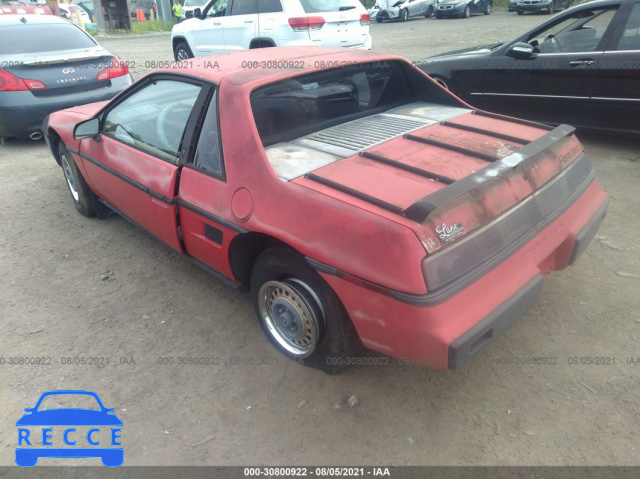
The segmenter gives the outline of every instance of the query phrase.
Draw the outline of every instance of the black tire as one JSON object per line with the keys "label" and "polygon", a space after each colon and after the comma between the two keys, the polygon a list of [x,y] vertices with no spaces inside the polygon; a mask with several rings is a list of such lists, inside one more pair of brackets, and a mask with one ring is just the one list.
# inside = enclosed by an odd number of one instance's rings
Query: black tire
{"label": "black tire", "polygon": [[518,16],[519,15],[523,15],[525,13],[522,11],[517,11]]}
{"label": "black tire", "polygon": [[435,13],[435,18],[437,19],[441,19],[443,18],[441,14],[437,13]]}
{"label": "black tire", "polygon": [[491,13],[491,3],[487,3],[484,13],[486,15],[490,15]]}
{"label": "black tire", "polygon": [[194,56],[190,48],[186,42],[182,41],[177,44],[174,50],[174,57],[176,61],[181,61],[189,59],[194,57]]}
{"label": "black tire", "polygon": [[303,365],[318,369],[330,374],[336,374],[342,371],[346,366],[344,359],[348,356],[357,342],[357,335],[345,309],[334,292],[318,273],[310,267],[302,255],[286,247],[276,247],[264,251],[257,259],[252,271],[250,284],[252,301],[261,326],[270,342],[284,355]]}
{"label": "black tire", "polygon": [[429,18],[433,17],[434,13],[434,9],[433,6],[429,6],[426,15],[425,13],[425,18]]}
{"label": "black tire", "polygon": [[400,20],[401,22],[405,22],[407,21],[409,17],[409,13],[407,9],[403,9],[400,13]]}
{"label": "black tire", "polygon": [[549,14],[553,14],[555,11],[555,1],[553,1],[549,4],[547,13]]}
{"label": "black tire", "polygon": [[469,5],[467,5],[462,15],[463,18],[469,18],[471,14],[471,10]]}
{"label": "black tire", "polygon": [[60,142],[58,149],[61,164],[68,188],[77,211],[83,215],[89,217],[94,217],[97,215],[96,204],[97,199],[86,183],[73,158],[66,148],[64,144]]}
{"label": "black tire", "polygon": [[383,18],[381,17],[376,17],[376,19],[377,23],[381,23],[383,22]]}

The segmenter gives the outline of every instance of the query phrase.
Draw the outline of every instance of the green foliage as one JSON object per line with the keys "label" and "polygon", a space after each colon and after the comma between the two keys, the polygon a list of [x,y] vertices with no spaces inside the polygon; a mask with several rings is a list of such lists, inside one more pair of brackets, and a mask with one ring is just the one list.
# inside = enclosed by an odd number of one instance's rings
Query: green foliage
{"label": "green foliage", "polygon": [[360,0],[363,5],[366,9],[372,8],[375,4],[375,1],[377,0]]}
{"label": "green foliage", "polygon": [[170,22],[164,23],[160,20],[151,21],[150,20],[145,22],[132,22],[132,30],[134,34],[137,34],[150,32],[154,32],[171,31],[173,25],[174,24]]}

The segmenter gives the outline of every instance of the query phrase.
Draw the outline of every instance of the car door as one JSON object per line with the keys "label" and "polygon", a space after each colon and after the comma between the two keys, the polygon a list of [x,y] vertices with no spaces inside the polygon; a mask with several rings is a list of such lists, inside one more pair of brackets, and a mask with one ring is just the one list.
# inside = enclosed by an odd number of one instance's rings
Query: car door
{"label": "car door", "polygon": [[602,128],[611,128],[640,131],[640,2],[626,4],[627,9],[619,12],[616,18],[617,26],[615,33],[611,37],[610,42],[595,67],[595,77],[589,112],[590,125]]}
{"label": "car door", "polygon": [[582,125],[587,115],[594,78],[594,65],[601,57],[604,43],[609,35],[611,22],[619,6],[613,5],[581,10],[558,15],[555,21],[515,41],[529,43],[535,46],[537,52],[529,59],[515,59],[505,54],[514,42],[501,48],[491,56],[486,69],[484,91],[479,94],[484,101],[472,103],[490,110],[540,121],[558,120],[565,123]]}
{"label": "car door", "polygon": [[164,74],[148,78],[134,90],[111,105],[100,116],[100,135],[96,138],[85,138],[80,145],[80,151],[89,181],[95,193],[111,207],[170,246],[178,250],[182,250],[178,233],[174,198],[179,166],[178,160],[182,154],[182,140],[187,122],[202,90],[200,82],[175,75]]}
{"label": "car door", "polygon": [[195,56],[201,56],[225,52],[225,41],[223,23],[226,18],[227,12],[227,0],[214,0],[207,5],[202,13],[203,17],[197,22],[193,22],[192,33],[194,39],[193,52]]}
{"label": "car door", "polygon": [[258,19],[258,0],[232,0],[229,16],[225,17],[223,24],[225,43],[225,50],[228,52],[249,49],[251,42],[257,35]]}
{"label": "car door", "polygon": [[212,269],[212,273],[224,279],[234,278],[229,262],[229,246],[234,237],[245,230],[227,219],[229,209],[234,208],[235,213],[243,209],[245,200],[243,188],[233,192],[227,182],[219,127],[217,90],[213,88],[206,102],[209,107],[197,123],[202,125],[199,138],[183,167],[177,197],[177,202],[183,241],[186,252],[193,258]]}

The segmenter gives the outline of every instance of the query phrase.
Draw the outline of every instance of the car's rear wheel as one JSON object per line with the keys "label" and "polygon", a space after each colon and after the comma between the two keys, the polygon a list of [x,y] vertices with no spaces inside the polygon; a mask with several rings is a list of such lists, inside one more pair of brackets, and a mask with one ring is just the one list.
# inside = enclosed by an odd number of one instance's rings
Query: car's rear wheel
{"label": "car's rear wheel", "polygon": [[349,352],[355,341],[355,331],[346,312],[339,299],[319,274],[308,265],[303,256],[287,248],[278,247],[264,251],[257,259],[253,269],[250,282],[252,299],[261,326],[270,342],[282,353],[292,359],[305,365],[333,374],[340,372],[345,366],[343,359]]}
{"label": "car's rear wheel", "polygon": [[383,18],[381,17],[376,17],[376,19],[377,23],[381,23],[383,22]]}
{"label": "car's rear wheel", "polygon": [[58,151],[63,171],[72,199],[77,210],[86,217],[96,217],[95,195],[91,191],[78,168],[73,158],[66,148],[64,144],[60,141]]}
{"label": "car's rear wheel", "polygon": [[426,15],[425,13],[425,18],[430,18],[432,17],[434,13],[434,9],[433,6],[429,6]]}
{"label": "car's rear wheel", "polygon": [[469,18],[471,13],[471,10],[469,5],[467,5],[462,15],[463,18]]}
{"label": "car's rear wheel", "polygon": [[491,3],[487,3],[484,13],[486,15],[492,14],[491,13],[492,10]]}
{"label": "car's rear wheel", "polygon": [[409,17],[409,13],[407,9],[403,9],[400,13],[400,21],[405,22],[407,21]]}
{"label": "car's rear wheel", "polygon": [[194,56],[190,48],[186,42],[179,42],[176,46],[174,52],[174,57],[176,61],[183,61],[194,57]]}
{"label": "car's rear wheel", "polygon": [[548,14],[553,14],[555,11],[555,1],[553,1],[549,4],[548,9]]}

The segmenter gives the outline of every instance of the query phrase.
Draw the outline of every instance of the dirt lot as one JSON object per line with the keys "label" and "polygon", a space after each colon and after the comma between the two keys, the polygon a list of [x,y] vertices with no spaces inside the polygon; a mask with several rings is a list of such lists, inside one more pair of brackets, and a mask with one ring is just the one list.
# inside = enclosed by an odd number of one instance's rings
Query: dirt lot
{"label": "dirt lot", "polygon": [[[13,465],[16,442],[15,423],[25,407],[32,407],[43,390],[84,389],[96,391],[124,422],[125,465],[334,465],[357,464],[431,465],[640,465],[640,316],[640,195],[640,151],[636,141],[581,132],[579,135],[612,202],[604,226],[574,268],[548,276],[539,305],[471,364],[456,373],[446,374],[395,364],[382,367],[355,367],[338,376],[329,376],[287,361],[270,346],[257,323],[247,294],[233,291],[118,216],[96,221],[81,217],[73,207],[62,175],[43,142],[9,141],[0,147],[0,194],[2,198],[0,252],[0,356],[6,359],[0,370],[0,465]],[[500,13],[463,20],[417,20],[402,24],[372,25],[375,47],[416,60],[428,54],[494,39],[509,38],[545,18]],[[124,59],[136,62],[135,76],[145,73],[145,62],[171,59],[168,35],[106,40],[102,43]],[[216,366],[168,365],[163,358],[194,357],[221,358]],[[503,358],[557,357],[555,366],[499,364]],[[50,365],[7,365],[11,357],[51,357]],[[63,364],[76,357],[109,358],[101,367]],[[571,364],[573,358],[611,358],[606,365]],[[345,401],[354,394],[360,403],[351,409]],[[100,464],[96,460],[74,460],[79,464]]]}

